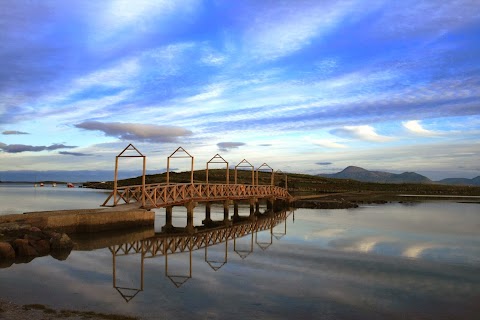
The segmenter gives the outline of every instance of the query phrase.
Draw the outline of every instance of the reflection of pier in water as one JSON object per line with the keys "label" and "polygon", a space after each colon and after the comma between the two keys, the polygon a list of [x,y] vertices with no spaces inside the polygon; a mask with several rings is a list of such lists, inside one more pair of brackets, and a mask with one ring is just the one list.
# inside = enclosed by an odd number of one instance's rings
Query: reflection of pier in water
{"label": "reflection of pier in water", "polygon": [[[171,233],[173,229],[168,232],[157,233],[154,237],[129,242],[118,245],[108,246],[112,254],[113,274],[113,286],[122,296],[128,302],[144,289],[144,265],[146,260],[163,256],[165,260],[165,276],[169,278],[176,287],[180,287],[192,277],[192,252],[201,249],[205,250],[204,260],[212,270],[217,271],[228,262],[228,242],[233,240],[233,249],[243,260],[254,251],[254,241],[262,250],[266,250],[273,242],[273,238],[279,239],[285,235],[287,230],[286,219],[292,212],[283,211],[279,212],[268,211],[263,214],[247,217],[238,217],[229,224],[208,228],[198,228],[196,233]],[[135,287],[117,286],[117,257],[140,254],[140,274],[139,285]],[[188,253],[187,262],[188,270],[180,273],[175,270],[169,269],[169,255]],[[209,256],[209,247],[225,243],[224,253],[220,256]],[[261,241],[257,233],[270,230],[267,241]]]}

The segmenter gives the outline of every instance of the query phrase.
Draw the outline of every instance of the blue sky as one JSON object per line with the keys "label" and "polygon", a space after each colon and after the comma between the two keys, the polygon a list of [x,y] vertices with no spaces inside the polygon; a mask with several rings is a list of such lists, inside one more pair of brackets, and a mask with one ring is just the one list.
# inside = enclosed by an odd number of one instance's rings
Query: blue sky
{"label": "blue sky", "polygon": [[[316,174],[337,172],[349,165],[393,172],[415,171],[434,179],[450,177],[474,177],[480,174],[480,12],[477,1],[278,1],[86,1],[44,1],[0,0],[0,170],[113,170],[115,156],[131,142],[147,157],[147,168],[152,171],[164,171],[167,157],[180,145],[195,157],[196,169],[202,169],[217,152],[234,166],[244,158],[257,167],[265,162],[276,170]],[[124,170],[140,167],[139,163],[125,160]],[[179,159],[174,165],[179,171],[188,167]]]}

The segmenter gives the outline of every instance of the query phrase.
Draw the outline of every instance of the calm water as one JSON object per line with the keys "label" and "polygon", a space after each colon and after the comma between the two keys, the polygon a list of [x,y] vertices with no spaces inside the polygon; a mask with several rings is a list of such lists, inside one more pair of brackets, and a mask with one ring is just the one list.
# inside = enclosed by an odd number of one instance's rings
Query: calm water
{"label": "calm water", "polygon": [[0,215],[7,214],[15,214],[27,212],[68,209],[83,209],[98,208],[105,200],[108,196],[109,191],[79,188],[67,188],[66,185],[59,185],[55,188],[48,184],[43,187],[35,187],[31,184],[10,184],[0,183]]}
{"label": "calm water", "polygon": [[[272,227],[257,231],[248,220],[243,222],[243,227],[235,226],[216,233],[198,230],[198,247],[192,237],[171,236],[155,237],[143,242],[138,240],[154,236],[154,230],[132,231],[86,239],[77,239],[78,246],[63,262],[48,256],[35,259],[27,264],[16,264],[0,270],[0,298],[17,301],[23,304],[38,303],[56,307],[136,315],[146,319],[280,319],[477,319],[480,312],[480,205],[449,202],[427,202],[414,205],[392,204],[345,210],[319,210],[299,209],[277,218],[265,217],[258,219],[270,219]],[[185,208],[175,207],[173,225],[182,228],[186,223]],[[100,203],[97,192],[78,189],[84,201]],[[159,232],[165,220],[164,210],[157,210],[155,231]],[[214,220],[223,220],[223,207],[214,205],[211,212]],[[204,207],[195,208],[195,224],[200,225],[204,215]],[[176,245],[185,251],[173,254],[161,254]],[[43,207],[36,198],[27,206]],[[248,215],[248,207],[240,207],[240,215]],[[237,235],[217,244],[226,234]],[[58,201],[63,203],[65,193],[58,193]],[[49,197],[50,204],[55,201],[55,197]],[[135,245],[120,245],[127,241]],[[246,235],[241,234],[241,228],[247,231]],[[249,227],[254,228],[253,233],[248,233]],[[212,243],[206,249],[204,243]]]}

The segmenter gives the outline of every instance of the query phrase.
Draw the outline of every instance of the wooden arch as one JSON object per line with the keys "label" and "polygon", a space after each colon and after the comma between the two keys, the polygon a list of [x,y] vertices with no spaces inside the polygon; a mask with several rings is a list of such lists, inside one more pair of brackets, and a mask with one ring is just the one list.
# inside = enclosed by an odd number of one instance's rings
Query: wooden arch
{"label": "wooden arch", "polygon": [[240,163],[235,166],[235,170],[234,181],[236,185],[237,183],[237,169],[240,167],[242,167],[247,168],[245,167],[251,168],[252,172],[252,185],[255,185],[254,176],[254,166],[249,162],[245,159],[243,159]]}
{"label": "wooden arch", "polygon": [[[166,183],[169,184],[170,180],[169,181],[170,165],[170,159],[173,158],[191,158],[191,165],[190,174],[191,178],[190,181],[192,185],[194,181],[193,177],[194,163],[194,157],[189,154],[186,150],[181,147],[178,147],[167,159],[167,172]],[[178,155],[177,154],[177,153],[182,153]]]}
{"label": "wooden arch", "polygon": [[206,182],[208,185],[209,181],[209,164],[212,163],[225,163],[226,165],[226,183],[228,186],[229,182],[229,171],[228,162],[222,157],[218,154],[217,154],[209,160],[206,164]]}
{"label": "wooden arch", "polygon": [[[285,183],[285,187],[284,187],[287,191],[288,189],[288,178],[286,173],[279,169],[276,172],[275,170],[274,178],[275,180],[275,175],[278,174],[283,174],[284,176]],[[272,185],[274,185],[275,181],[274,180]]]}
{"label": "wooden arch", "polygon": [[[146,168],[146,157],[136,148],[130,143],[125,149],[116,156],[115,166],[114,181],[114,188],[113,192],[114,202],[114,206],[116,206],[120,197],[117,197],[118,179],[118,168],[119,158],[124,157],[139,157],[143,158],[143,163],[142,186],[142,207],[146,206],[145,205],[145,190]],[[132,151],[136,153],[134,155],[124,154],[127,152],[131,153]]]}
{"label": "wooden arch", "polygon": [[264,163],[262,165],[257,168],[256,173],[256,185],[258,185],[259,175],[259,171],[263,168],[268,168],[271,173],[271,185],[273,185],[274,181],[274,172],[273,168],[271,168],[268,164]]}

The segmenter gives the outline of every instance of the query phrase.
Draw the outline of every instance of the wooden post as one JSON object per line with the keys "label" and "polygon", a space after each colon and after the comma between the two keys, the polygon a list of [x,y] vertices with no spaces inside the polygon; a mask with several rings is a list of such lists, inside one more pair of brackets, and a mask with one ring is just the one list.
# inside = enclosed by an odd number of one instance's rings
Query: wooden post
{"label": "wooden post", "polygon": [[191,184],[195,183],[194,182],[194,157],[191,157]]}
{"label": "wooden post", "polygon": [[117,198],[118,178],[118,160],[119,156],[116,156],[115,166],[114,181],[114,188],[113,192],[114,196],[114,206],[116,206],[118,201],[117,202]]}
{"label": "wooden post", "polygon": [[167,160],[167,169],[166,182],[168,186],[169,184],[169,171],[170,161],[170,157],[168,157]]}
{"label": "wooden post", "polygon": [[224,200],[223,204],[224,210],[224,221],[228,221],[229,213],[229,200]]}
{"label": "wooden post", "polygon": [[145,205],[145,197],[146,189],[145,191],[146,185],[146,157],[143,157],[143,167],[142,184],[142,206],[144,209]]}
{"label": "wooden post", "polygon": [[195,202],[191,201],[185,204],[185,206],[187,210],[187,224],[185,228],[185,231],[188,233],[193,233],[197,230],[194,227],[193,223],[193,219],[195,204]]}

